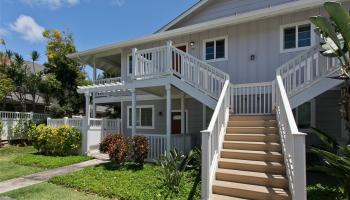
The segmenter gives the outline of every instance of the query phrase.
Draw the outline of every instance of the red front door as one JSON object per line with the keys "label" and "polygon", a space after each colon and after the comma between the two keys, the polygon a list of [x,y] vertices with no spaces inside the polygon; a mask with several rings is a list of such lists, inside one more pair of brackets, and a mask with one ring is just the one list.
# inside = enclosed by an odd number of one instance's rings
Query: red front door
{"label": "red front door", "polygon": [[[181,112],[172,112],[172,134],[181,134]],[[185,123],[185,128],[186,126],[186,125]],[[184,121],[186,122],[186,120]]]}
{"label": "red front door", "polygon": [[[177,73],[181,74],[182,63],[181,56],[179,54],[175,53],[173,53],[173,70]],[[176,48],[184,52],[187,52],[187,46],[185,45],[180,45],[182,46],[177,46]]]}

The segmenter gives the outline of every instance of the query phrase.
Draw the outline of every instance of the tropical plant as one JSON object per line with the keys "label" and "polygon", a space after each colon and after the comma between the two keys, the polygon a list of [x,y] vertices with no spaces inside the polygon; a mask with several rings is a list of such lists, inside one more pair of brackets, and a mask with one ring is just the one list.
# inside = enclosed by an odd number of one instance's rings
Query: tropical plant
{"label": "tropical plant", "polygon": [[57,94],[61,87],[61,82],[57,80],[55,75],[50,73],[49,73],[42,75],[42,78],[38,87],[39,90],[43,96],[43,97],[45,104],[45,108],[47,111],[50,107],[50,103],[52,102],[53,97]]}
{"label": "tropical plant", "polygon": [[157,161],[160,166],[159,170],[160,174],[158,178],[160,180],[161,186],[165,191],[165,198],[170,198],[174,195],[179,194],[181,189],[181,180],[183,179],[184,173],[187,167],[193,156],[193,151],[190,151],[188,155],[184,155],[177,150],[175,149],[170,151],[170,154],[166,154],[162,156],[160,160]]}
{"label": "tropical plant", "polygon": [[319,184],[315,184],[317,185],[312,185],[307,187],[307,199],[310,200],[320,200],[320,197],[322,197],[322,200],[343,200],[344,198],[345,197],[341,194],[344,193],[338,187],[326,186]]}
{"label": "tropical plant", "polygon": [[11,130],[8,137],[9,137],[9,143],[12,144],[16,144],[24,146],[24,145],[28,145],[28,132],[31,127],[31,125],[34,123],[29,119],[28,119],[22,118],[24,119],[19,119],[15,125]]}
{"label": "tropical plant", "polygon": [[133,160],[137,163],[141,165],[143,165],[145,160],[147,157],[149,149],[149,144],[148,139],[144,136],[136,136],[132,138],[132,142]]}
{"label": "tropical plant", "polygon": [[33,72],[36,73],[35,64],[36,60],[37,62],[40,56],[40,55],[37,51],[33,51],[31,52],[31,56],[32,62]]}
{"label": "tropical plant", "polygon": [[321,147],[312,147],[310,151],[320,158],[320,164],[315,165],[310,167],[309,170],[313,171],[317,171],[333,177],[337,180],[339,188],[343,191],[344,195],[347,199],[350,198],[350,145],[343,145],[345,146],[340,145],[333,139],[325,133],[319,131],[315,128],[315,132],[319,137],[321,143]]}
{"label": "tropical plant", "polygon": [[338,58],[341,65],[341,75],[332,78],[340,79],[344,79],[344,83],[341,90],[342,97],[341,102],[341,115],[345,120],[348,130],[350,126],[350,90],[349,86],[350,70],[350,64],[349,57],[348,53],[350,48],[350,18],[348,10],[339,3],[337,2],[324,2],[324,7],[330,17],[329,18],[325,17],[319,16],[310,17],[310,21],[316,26],[315,33],[319,35],[321,39],[320,45],[321,47],[321,54],[328,57],[333,57]]}
{"label": "tropical plant", "polygon": [[121,134],[118,134],[114,136],[108,148],[108,153],[111,161],[116,164],[117,167],[120,167],[126,161],[129,151],[129,143],[127,139]]}
{"label": "tropical plant", "polygon": [[106,136],[99,145],[99,151],[103,153],[108,153],[109,148],[110,150],[110,145],[112,144],[114,136],[110,134]]}

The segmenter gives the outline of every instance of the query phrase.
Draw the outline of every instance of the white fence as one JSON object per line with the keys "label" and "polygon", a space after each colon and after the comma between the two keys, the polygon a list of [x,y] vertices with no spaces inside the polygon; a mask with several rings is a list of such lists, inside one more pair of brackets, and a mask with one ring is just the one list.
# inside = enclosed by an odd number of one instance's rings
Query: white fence
{"label": "white fence", "polygon": [[[166,151],[166,135],[156,134],[137,134],[135,135],[145,136],[147,139],[149,143],[149,150],[147,158],[147,161],[153,162],[160,158]],[[177,135],[173,134],[172,136],[171,134],[171,149],[176,149],[185,154],[187,154],[191,149],[191,136],[190,134],[184,135]]]}
{"label": "white fence", "polygon": [[20,120],[32,120],[35,122],[40,122],[40,121],[44,122],[49,116],[48,114],[37,113],[27,112],[16,112],[0,111],[0,121],[2,122],[3,126],[2,134],[0,139],[3,140],[9,140],[13,132],[13,130],[17,124]]}
{"label": "white fence", "polygon": [[306,134],[299,132],[295,121],[293,115],[287,95],[285,88],[284,90],[283,81],[281,76],[277,75],[276,82],[276,111],[281,141],[284,157],[284,161],[286,166],[287,174],[289,182],[289,189],[292,195],[293,199],[300,200],[306,200],[306,175],[305,136]]}
{"label": "white fence", "polygon": [[231,84],[230,88],[231,92],[230,104],[231,112],[237,115],[254,115],[267,114],[271,114],[274,107],[274,96],[275,90],[273,82],[263,82],[261,83],[237,84]]}

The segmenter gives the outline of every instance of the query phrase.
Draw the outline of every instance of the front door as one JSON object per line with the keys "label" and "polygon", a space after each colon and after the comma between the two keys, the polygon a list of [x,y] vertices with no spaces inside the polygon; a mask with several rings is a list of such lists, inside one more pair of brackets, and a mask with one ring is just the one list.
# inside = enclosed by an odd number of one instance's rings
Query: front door
{"label": "front door", "polygon": [[[173,111],[172,114],[172,134],[181,134],[181,112],[177,112]],[[186,123],[186,119],[185,119],[185,123]],[[186,118],[186,114],[185,117]],[[186,128],[186,124],[185,125]]]}
{"label": "front door", "polygon": [[[181,74],[182,68],[182,63],[181,56],[177,54],[173,54],[173,69],[176,73]],[[187,47],[186,45],[182,45],[180,46],[176,46],[176,48],[186,53],[187,51]]]}

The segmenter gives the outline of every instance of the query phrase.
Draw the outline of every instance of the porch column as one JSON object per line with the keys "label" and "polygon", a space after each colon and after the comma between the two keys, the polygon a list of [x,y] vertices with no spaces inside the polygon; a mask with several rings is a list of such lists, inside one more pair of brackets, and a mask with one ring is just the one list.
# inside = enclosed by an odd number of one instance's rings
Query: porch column
{"label": "porch column", "polygon": [[171,143],[171,109],[171,86],[172,85],[168,84],[165,86],[166,92],[166,147],[167,155],[171,154],[170,153]]}
{"label": "porch column", "polygon": [[92,110],[92,114],[93,118],[96,118],[96,107],[97,107],[95,102],[93,102]]}
{"label": "porch column", "polygon": [[86,116],[85,116],[87,123],[85,124],[90,125],[90,94],[91,93],[87,92],[85,94],[85,101],[86,105],[85,108],[85,112]]}
{"label": "porch column", "polygon": [[202,110],[203,116],[202,114],[203,119],[202,117],[202,122],[203,130],[206,130],[207,126],[206,121],[206,105],[204,104],[202,104]]}
{"label": "porch column", "polygon": [[132,117],[132,136],[133,138],[136,134],[136,89],[131,89],[132,97],[132,115],[131,113]]}
{"label": "porch column", "polygon": [[[137,60],[136,56],[137,54],[137,48],[132,48],[132,70],[131,79],[134,80],[134,76],[137,75],[138,71]],[[129,71],[129,66],[127,66],[127,74]]]}
{"label": "porch column", "polygon": [[186,134],[185,125],[185,119],[186,121],[185,117],[185,113],[184,102],[184,97],[185,95],[182,91],[181,96],[181,134]]}

